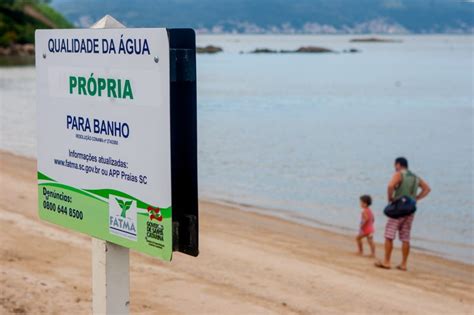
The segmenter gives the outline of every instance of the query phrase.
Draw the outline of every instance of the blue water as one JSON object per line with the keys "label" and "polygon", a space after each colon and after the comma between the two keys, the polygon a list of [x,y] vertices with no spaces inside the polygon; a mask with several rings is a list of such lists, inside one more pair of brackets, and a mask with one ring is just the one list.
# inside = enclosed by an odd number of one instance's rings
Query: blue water
{"label": "blue water", "polygon": [[[382,210],[385,205],[387,184],[393,172],[393,159],[401,155],[409,159],[411,168],[431,185],[433,193],[420,203],[413,231],[414,245],[466,261],[473,261],[473,54],[472,37],[453,36],[402,37],[403,43],[371,44],[352,44],[346,36],[311,36],[291,37],[227,36],[198,38],[201,45],[212,43],[222,46],[226,52],[219,55],[199,57],[199,135],[200,187],[201,195],[278,210],[287,210],[315,220],[323,225],[340,227],[347,231],[356,231],[359,217],[358,198],[363,193],[370,193],[375,199],[373,209],[376,213],[377,239],[381,241],[385,222]],[[338,50],[354,47],[363,50],[357,54],[294,55],[254,55],[237,53],[260,47],[292,49],[304,45],[318,45]],[[288,218],[297,217],[287,213]]]}
{"label": "blue water", "polygon": [[[409,159],[411,169],[432,186],[432,194],[420,203],[413,229],[413,242],[415,246],[458,260],[472,262],[474,257],[473,226],[473,118],[473,36],[402,36],[402,43],[350,43],[347,36],[198,36],[199,45],[212,44],[224,47],[224,54],[198,56],[198,97],[199,181],[200,197],[253,205],[290,220],[297,220],[349,233],[357,232],[359,219],[358,196],[367,193],[373,195],[376,220],[376,239],[382,240],[385,219],[382,213],[386,196],[386,186],[393,172],[393,159],[401,154]],[[35,76],[33,67],[0,68],[0,148],[29,156],[35,156]],[[363,51],[357,54],[277,55],[239,54],[262,46],[277,49],[294,49],[305,45],[319,45],[339,51],[354,47]]]}

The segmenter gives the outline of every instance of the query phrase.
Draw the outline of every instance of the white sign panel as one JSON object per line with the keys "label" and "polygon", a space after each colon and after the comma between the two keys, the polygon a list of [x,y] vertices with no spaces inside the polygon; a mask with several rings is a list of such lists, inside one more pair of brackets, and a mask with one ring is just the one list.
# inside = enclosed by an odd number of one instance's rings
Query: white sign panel
{"label": "white sign panel", "polygon": [[172,252],[170,120],[169,43],[166,29],[80,29],[76,30],[40,30],[36,32],[37,103],[38,119],[38,177],[39,215],[44,220],[165,259],[170,261]]}

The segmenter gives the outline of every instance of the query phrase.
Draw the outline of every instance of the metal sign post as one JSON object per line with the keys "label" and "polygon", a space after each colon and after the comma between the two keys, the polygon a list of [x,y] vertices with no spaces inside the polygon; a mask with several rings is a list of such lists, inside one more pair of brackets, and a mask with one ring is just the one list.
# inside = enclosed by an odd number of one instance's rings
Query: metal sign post
{"label": "metal sign post", "polygon": [[92,308],[93,314],[129,314],[129,249],[103,240],[92,238]]}

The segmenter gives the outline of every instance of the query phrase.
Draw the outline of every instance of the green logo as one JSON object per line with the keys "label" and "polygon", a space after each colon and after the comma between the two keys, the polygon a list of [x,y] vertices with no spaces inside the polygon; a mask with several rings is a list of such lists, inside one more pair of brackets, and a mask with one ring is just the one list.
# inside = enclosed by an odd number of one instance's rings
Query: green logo
{"label": "green logo", "polygon": [[124,218],[126,217],[126,211],[128,211],[129,210],[131,206],[133,201],[129,200],[130,201],[126,201],[116,198],[115,198],[117,202],[121,208],[122,210],[120,216]]}

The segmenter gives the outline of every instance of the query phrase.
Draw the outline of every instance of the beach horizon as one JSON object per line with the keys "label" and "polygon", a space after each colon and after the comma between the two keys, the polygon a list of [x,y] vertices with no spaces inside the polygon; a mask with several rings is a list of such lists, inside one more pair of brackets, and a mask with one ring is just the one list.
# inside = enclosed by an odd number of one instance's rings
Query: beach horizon
{"label": "beach horizon", "polygon": [[[172,265],[135,252],[131,253],[131,313],[151,314],[158,310],[167,314],[181,314],[192,313],[219,314],[224,308],[228,314],[248,314],[381,313],[440,314],[445,313],[468,314],[474,310],[473,283],[474,266],[416,250],[410,257],[408,272],[375,269],[371,258],[354,256],[355,248],[354,237],[285,219],[245,205],[237,205],[200,199],[201,253],[197,259],[176,253]],[[85,314],[91,311],[91,243],[89,237],[40,221],[36,208],[36,160],[0,150],[0,188],[2,192],[0,197],[1,261],[2,265],[0,311],[4,313],[60,313],[66,309]],[[394,264],[401,258],[398,249],[394,254]],[[382,252],[382,244],[377,244],[378,257]]]}

